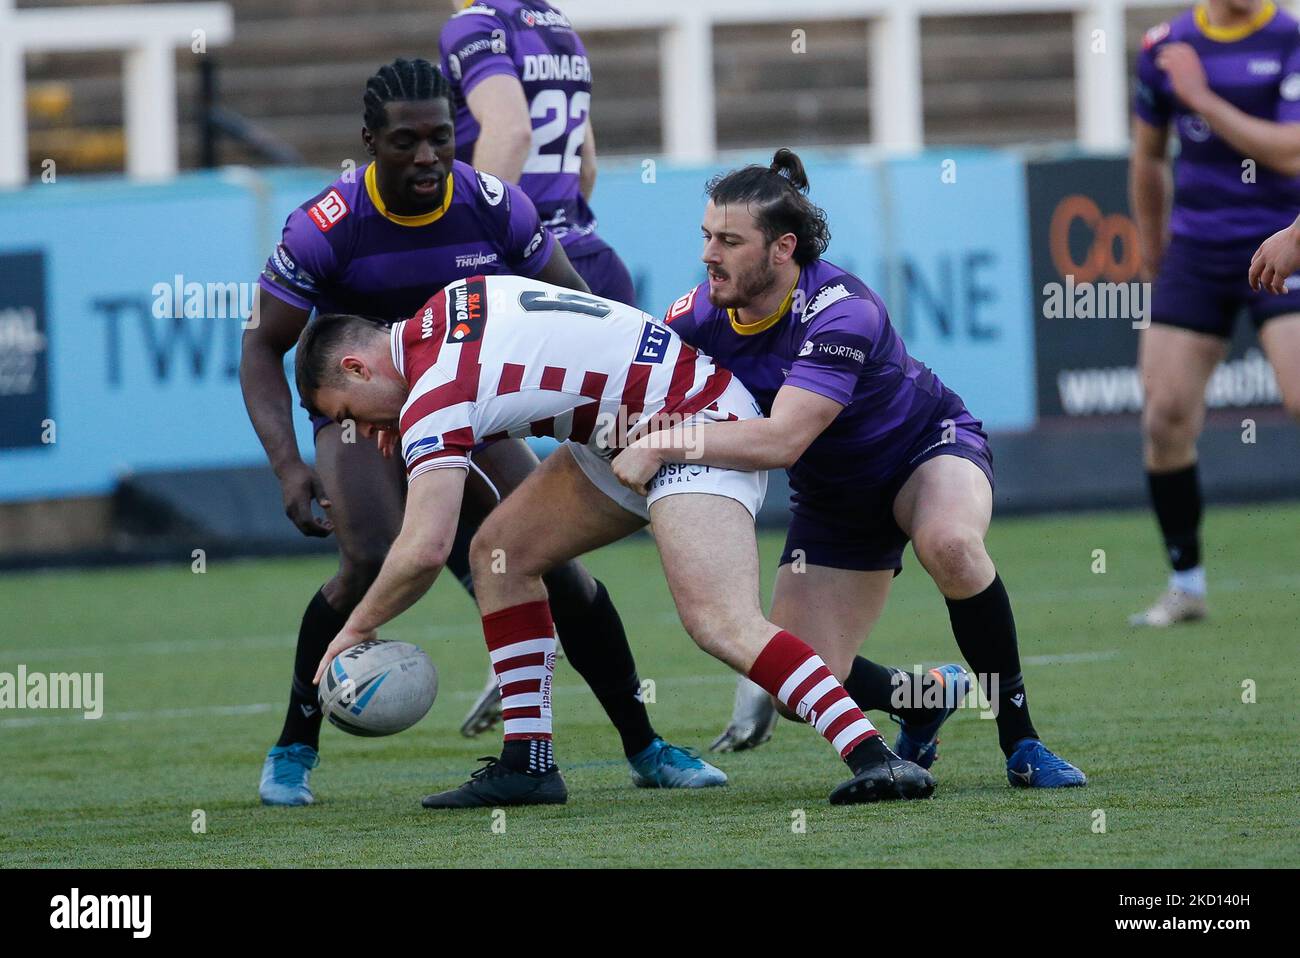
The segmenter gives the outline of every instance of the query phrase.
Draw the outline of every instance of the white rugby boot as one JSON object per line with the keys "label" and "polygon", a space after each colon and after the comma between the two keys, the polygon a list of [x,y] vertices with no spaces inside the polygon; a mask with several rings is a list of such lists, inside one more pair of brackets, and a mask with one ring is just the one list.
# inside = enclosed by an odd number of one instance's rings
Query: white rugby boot
{"label": "white rugby boot", "polygon": [[740,751],[757,747],[771,738],[778,714],[769,693],[744,676],[740,676],[737,683],[732,718],[727,728],[710,746],[710,751],[721,752]]}
{"label": "white rugby boot", "polygon": [[1162,595],[1147,609],[1130,617],[1129,624],[1136,627],[1164,628],[1183,622],[1190,622],[1205,619],[1208,613],[1205,597],[1175,586],[1171,584]]}

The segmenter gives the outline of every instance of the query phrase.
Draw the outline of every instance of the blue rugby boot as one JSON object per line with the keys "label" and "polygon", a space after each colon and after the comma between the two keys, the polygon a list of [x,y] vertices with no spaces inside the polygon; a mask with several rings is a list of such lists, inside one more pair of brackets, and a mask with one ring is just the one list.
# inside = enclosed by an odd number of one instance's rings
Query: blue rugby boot
{"label": "blue rugby boot", "polygon": [[1055,788],[1084,786],[1087,782],[1086,776],[1081,770],[1054,754],[1040,740],[1029,738],[1017,742],[1013,753],[1007,761],[1008,780],[1011,786],[1029,788]]}
{"label": "blue rugby boot", "polygon": [[263,804],[275,806],[297,806],[313,804],[314,797],[309,785],[310,771],[320,763],[317,750],[305,744],[294,744],[289,746],[276,746],[271,748],[263,765],[259,790],[259,794]]}
{"label": "blue rugby boot", "polygon": [[657,736],[648,747],[629,759],[634,785],[643,788],[703,788],[726,785],[727,777],[721,770],[704,761],[692,750],[672,745]]}
{"label": "blue rugby boot", "polygon": [[969,691],[971,684],[970,674],[959,664],[951,663],[930,670],[931,674],[935,675],[943,690],[942,707],[934,721],[920,725],[906,722],[895,716],[890,717],[900,725],[900,731],[893,750],[901,759],[912,762],[924,769],[929,769],[937,758],[938,734],[940,727],[956,710]]}

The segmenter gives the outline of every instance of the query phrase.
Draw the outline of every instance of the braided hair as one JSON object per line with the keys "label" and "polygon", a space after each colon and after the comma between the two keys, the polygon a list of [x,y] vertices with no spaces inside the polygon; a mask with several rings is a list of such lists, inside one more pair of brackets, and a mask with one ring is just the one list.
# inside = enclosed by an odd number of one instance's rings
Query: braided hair
{"label": "braided hair", "polygon": [[782,235],[792,232],[798,240],[792,257],[802,267],[820,258],[829,246],[830,234],[825,213],[807,197],[809,182],[802,162],[792,150],[781,148],[776,151],[769,166],[750,165],[712,178],[706,186],[706,194],[717,205],[741,204],[749,208],[769,245]]}
{"label": "braided hair", "polygon": [[386,104],[397,101],[418,101],[441,98],[448,100],[450,109],[451,91],[450,84],[439,67],[422,58],[411,60],[399,58],[384,66],[368,79],[364,95],[364,122],[367,129],[377,131],[387,125]]}

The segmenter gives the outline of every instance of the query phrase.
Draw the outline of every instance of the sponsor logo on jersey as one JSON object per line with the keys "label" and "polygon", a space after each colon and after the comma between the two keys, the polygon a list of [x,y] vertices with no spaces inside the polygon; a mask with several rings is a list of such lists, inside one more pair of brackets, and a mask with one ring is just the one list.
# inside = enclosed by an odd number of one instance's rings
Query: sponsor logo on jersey
{"label": "sponsor logo on jersey", "polygon": [[866,355],[864,350],[844,344],[821,343],[816,346],[817,352],[830,357],[850,359],[858,363],[865,363]]}
{"label": "sponsor logo on jersey", "polygon": [[575,81],[591,83],[591,66],[584,55],[531,54],[524,57],[522,81]]}
{"label": "sponsor logo on jersey", "polygon": [[458,55],[453,54],[448,57],[448,66],[449,72],[453,80],[458,81],[462,80],[462,70]]}
{"label": "sponsor logo on jersey", "polygon": [[647,321],[643,325],[640,340],[634,358],[634,363],[657,364],[662,362],[666,354],[671,335],[668,330],[654,322]]}
{"label": "sponsor logo on jersey", "polygon": [[539,229],[533,236],[528,244],[525,248],[522,255],[525,260],[534,254],[540,247],[544,239],[544,235],[543,231]]}
{"label": "sponsor logo on jersey", "polygon": [[314,296],[317,291],[317,280],[305,270],[300,268],[292,258],[283,244],[278,244],[262,274],[265,278],[283,288],[288,288],[306,296]]}
{"label": "sponsor logo on jersey", "polygon": [[801,321],[806,324],[817,312],[838,301],[854,295],[842,284],[836,284],[832,286],[827,286],[818,291],[807,305]]}
{"label": "sponsor logo on jersey", "polygon": [[496,206],[500,204],[506,193],[505,187],[501,180],[492,174],[476,170],[476,175],[483,195],[490,206]]}
{"label": "sponsor logo on jersey", "polygon": [[322,232],[327,232],[351,211],[337,190],[331,189],[325,196],[308,210],[308,215]]}
{"label": "sponsor logo on jersey", "polygon": [[438,435],[420,439],[413,442],[407,447],[405,454],[405,460],[408,466],[417,458],[432,453],[442,451],[444,447],[442,435]]}
{"label": "sponsor logo on jersey", "polygon": [[1248,61],[1248,71],[1251,75],[1258,76],[1272,76],[1280,73],[1282,66],[1281,62],[1277,60],[1263,60],[1256,59]]}
{"label": "sponsor logo on jersey", "polygon": [[477,251],[473,253],[459,254],[455,256],[455,265],[459,268],[474,268],[494,263],[498,261],[498,254]]}
{"label": "sponsor logo on jersey", "polygon": [[811,355],[815,344],[810,340],[804,342],[797,356],[799,359]]}
{"label": "sponsor logo on jersey", "polygon": [[448,306],[448,336],[446,342],[450,344],[476,341],[481,338],[486,316],[486,288],[483,280],[479,278],[470,280],[449,289]]}
{"label": "sponsor logo on jersey", "polygon": [[698,286],[672,303],[665,316],[665,322],[670,323],[675,319],[690,312],[693,307],[695,297],[698,290]]}
{"label": "sponsor logo on jersey", "polygon": [[1166,22],[1156,25],[1145,32],[1143,39],[1143,50],[1149,49],[1167,37],[1170,32],[1170,24]]}
{"label": "sponsor logo on jersey", "polygon": [[421,339],[423,340],[431,337],[433,330],[434,318],[432,308],[426,308],[423,313],[421,320]]}
{"label": "sponsor logo on jersey", "polygon": [[555,10],[545,11],[538,11],[524,8],[520,13],[520,18],[524,25],[531,28],[542,27],[556,27],[571,28],[571,23],[564,15]]}
{"label": "sponsor logo on jersey", "polygon": [[1292,101],[1300,100],[1300,73],[1293,73],[1286,76],[1280,84],[1279,91],[1283,100]]}

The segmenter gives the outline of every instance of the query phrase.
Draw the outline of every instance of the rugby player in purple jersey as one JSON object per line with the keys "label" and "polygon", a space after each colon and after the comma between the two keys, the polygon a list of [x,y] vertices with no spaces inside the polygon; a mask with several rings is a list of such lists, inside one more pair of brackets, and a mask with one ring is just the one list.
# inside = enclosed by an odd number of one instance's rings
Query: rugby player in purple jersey
{"label": "rugby player in purple jersey", "polygon": [[[860,280],[821,258],[830,240],[824,213],[807,198],[808,181],[798,156],[782,148],[768,167],[748,166],[711,180],[702,228],[708,280],[673,303],[665,317],[672,330],[736,375],[757,399],[767,418],[703,425],[669,443],[660,436],[637,441],[616,457],[613,469],[624,484],[639,490],[665,463],[680,462],[744,470],[788,469],[793,513],[774,589],[771,619],[816,649],[862,710],[883,709],[901,722],[897,754],[926,768],[934,761],[937,731],[968,689],[969,675],[954,664],[915,677],[856,655],[881,613],[908,540],[946,600],[954,637],[993,705],[1009,781],[1017,787],[1084,786],[1084,773],[1047,750],[1031,722],[1010,600],[983,542],[991,518],[993,473],[987,435],[959,397],[906,351],[880,298]],[[722,745],[754,744],[724,732]]]}
{"label": "rugby player in purple jersey", "polygon": [[[499,0],[491,3],[451,0],[456,12],[444,26],[440,39],[442,68],[450,83],[455,111],[456,158],[520,187],[534,203],[543,222],[558,241],[593,294],[628,304],[636,303],[631,275],[615,251],[597,235],[595,218],[588,204],[596,177],[595,141],[590,119],[592,78],[585,47],[565,16],[542,0]],[[490,669],[484,687],[462,722],[461,732],[472,737],[492,727],[500,717],[497,679]]]}
{"label": "rugby player in purple jersey", "polygon": [[[1270,0],[1210,0],[1147,32],[1138,60],[1130,176],[1131,200],[1146,278],[1154,280],[1149,327],[1141,331],[1139,361],[1145,395],[1143,412],[1144,456],[1151,498],[1172,571],[1168,587],[1152,606],[1130,618],[1133,625],[1162,627],[1203,618],[1207,612],[1200,532],[1202,510],[1196,444],[1204,423],[1206,384],[1226,353],[1239,312],[1248,312],[1276,376],[1287,410],[1300,417],[1300,284],[1285,285],[1291,268],[1266,291],[1251,287],[1250,269],[1254,252],[1269,235],[1285,228],[1300,210],[1300,25]],[[1173,166],[1172,212],[1167,195],[1169,133],[1176,132],[1181,147]]]}
{"label": "rugby player in purple jersey", "polygon": [[[240,374],[247,410],[282,487],[286,513],[305,536],[337,535],[339,570],[311,599],[300,626],[289,706],[280,737],[264,762],[259,792],[265,804],[298,805],[313,801],[308,775],[317,763],[321,717],[312,678],[322,654],[374,579],[400,526],[405,495],[404,469],[388,435],[379,444],[357,442],[337,424],[315,417],[316,470],[300,459],[294,434],[292,401],[282,362],[315,311],[360,313],[390,322],[407,318],[441,286],[472,275],[510,272],[586,292],[587,288],[520,188],[454,160],[455,140],[450,88],[437,66],[418,60],[399,60],[380,69],[365,85],[363,143],[374,161],[341,178],[293,211],[260,279],[257,321],[244,335]],[[579,563],[569,562],[546,579],[556,628],[571,664],[589,684],[617,728],[638,784],[660,787],[697,787],[726,783],[721,772],[656,736],[640,699],[640,683],[620,618],[606,591]],[[537,460],[523,441],[509,438],[476,451],[463,513],[471,529],[535,467]],[[470,591],[467,529],[448,564]],[[323,507],[325,518],[313,516],[313,499]]]}
{"label": "rugby player in purple jersey", "polygon": [[542,0],[494,0],[490,3],[451,0],[457,11],[443,28],[440,41],[443,70],[451,83],[456,111],[456,158],[518,185],[532,199],[543,221],[563,246],[573,266],[596,295],[633,305],[635,298],[631,276],[619,256],[596,232],[597,223],[589,204],[596,177],[596,145],[591,122],[592,74],[584,45],[564,14]]}

